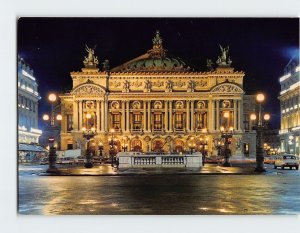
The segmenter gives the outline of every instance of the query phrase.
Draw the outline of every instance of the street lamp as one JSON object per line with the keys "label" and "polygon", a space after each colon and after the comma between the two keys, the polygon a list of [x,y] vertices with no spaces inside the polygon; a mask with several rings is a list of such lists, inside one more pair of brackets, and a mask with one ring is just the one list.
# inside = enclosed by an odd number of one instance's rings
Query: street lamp
{"label": "street lamp", "polygon": [[82,129],[84,139],[85,137],[87,141],[86,158],[86,163],[83,165],[87,168],[92,168],[93,166],[92,157],[90,149],[90,139],[92,139],[95,135],[95,131],[96,131],[94,127],[90,128],[92,129],[88,129],[84,127]]}
{"label": "street lamp", "polygon": [[101,159],[103,155],[103,152],[102,154],[103,151],[103,147],[104,149],[103,144],[101,141],[98,146],[99,150],[99,155]]}
{"label": "street lamp", "polygon": [[[233,134],[233,127],[226,128],[226,130],[222,125],[220,129],[221,133],[221,138],[223,138],[225,139],[224,146],[224,161],[223,166],[226,167],[231,167],[231,164],[229,160],[231,154],[231,150],[229,148],[229,144],[231,143],[229,139],[232,138]],[[225,113],[224,116],[225,118]]]}
{"label": "street lamp", "polygon": [[233,128],[234,127],[228,126],[228,119],[230,116],[229,112],[227,110],[223,115],[226,120],[225,128],[224,126],[221,126],[220,128],[221,134],[221,138],[223,138],[225,140],[224,145],[224,161],[223,166],[226,167],[230,167],[231,165],[230,161],[229,160],[231,154],[231,150],[229,148],[229,144],[231,143],[229,139],[232,138],[233,134]]}
{"label": "street lamp", "polygon": [[128,144],[126,144],[127,138],[125,137],[123,137],[123,145],[122,146],[123,152],[126,152],[128,148]]}
{"label": "street lamp", "polygon": [[202,154],[202,156],[205,156],[206,155],[206,151],[205,148],[208,144],[208,140],[206,137],[205,140],[202,138],[200,138],[200,151]]}
{"label": "street lamp", "polygon": [[114,134],[115,130],[113,129],[111,129],[111,132],[112,136],[109,142],[110,149],[109,152],[111,159],[111,165],[113,168],[115,153],[116,155],[115,147],[115,143],[116,145],[114,138]]}
{"label": "street lamp", "polygon": [[195,144],[194,139],[192,136],[190,143],[189,141],[189,145],[190,153],[193,154],[193,150],[195,149]]}
{"label": "street lamp", "polygon": [[[262,103],[265,99],[265,98],[264,94],[260,93],[258,95],[257,93],[256,99],[259,104],[258,120],[257,123],[253,128],[257,132],[256,139],[256,165],[255,172],[263,172],[267,171],[264,168],[264,157],[263,138],[263,131],[267,126],[263,123],[270,120],[270,114],[264,114],[263,119],[262,118]],[[254,121],[258,118],[256,116],[254,113],[250,115],[250,119]]]}
{"label": "street lamp", "polygon": [[122,146],[123,152],[126,152],[128,148],[128,146],[129,145],[125,144]]}
{"label": "street lamp", "polygon": [[[58,171],[58,169],[56,167],[56,160],[57,156],[56,153],[56,149],[54,146],[55,139],[54,135],[51,135],[50,136],[48,140],[49,144],[49,166],[47,170],[48,173],[57,173]],[[48,99],[51,103],[51,115],[45,114],[43,116],[43,120],[45,121],[49,121],[50,119],[50,132],[53,134],[53,130],[55,125],[54,107],[54,103],[57,99],[57,97],[54,93],[50,93],[52,94],[49,94]],[[59,113],[56,117],[57,122],[62,120],[62,117]]]}

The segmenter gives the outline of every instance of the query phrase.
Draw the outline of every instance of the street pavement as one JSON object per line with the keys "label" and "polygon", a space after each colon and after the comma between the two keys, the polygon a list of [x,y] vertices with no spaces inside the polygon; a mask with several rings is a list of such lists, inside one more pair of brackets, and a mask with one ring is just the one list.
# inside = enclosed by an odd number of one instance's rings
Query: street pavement
{"label": "street pavement", "polygon": [[[136,174],[124,176],[119,173],[108,165],[90,169],[78,168],[72,169],[83,172],[81,176],[46,176],[42,174],[48,166],[29,166],[19,165],[19,171],[18,200],[19,206],[18,210],[19,214],[52,215],[77,215],[138,214],[152,215],[163,214],[203,214],[207,215],[234,214],[250,215],[257,214],[300,214],[300,208],[300,174],[299,170],[275,170],[272,165],[266,165],[267,172],[259,175],[254,175],[243,173],[245,175],[235,175],[239,171],[245,171],[245,166],[226,168],[215,165],[206,165],[199,174],[187,175],[181,171],[176,173],[148,175],[153,171],[141,170]],[[99,175],[90,175],[95,173]]]}

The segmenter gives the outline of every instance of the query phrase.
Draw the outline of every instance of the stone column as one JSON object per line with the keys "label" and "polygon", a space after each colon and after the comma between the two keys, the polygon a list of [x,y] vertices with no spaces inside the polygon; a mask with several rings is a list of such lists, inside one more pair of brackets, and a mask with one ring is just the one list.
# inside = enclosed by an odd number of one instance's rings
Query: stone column
{"label": "stone column", "polygon": [[151,101],[148,101],[147,105],[148,103],[148,121],[147,128],[150,133],[151,131]]}
{"label": "stone column", "polygon": [[104,100],[101,100],[101,131],[104,132],[105,130],[105,126],[104,128],[105,122],[105,114],[104,116],[105,112],[104,105]]}
{"label": "stone column", "polygon": [[122,111],[121,126],[122,132],[126,131],[125,130],[125,101],[122,101]]}
{"label": "stone column", "polygon": [[78,131],[79,130],[78,117],[78,102],[79,101],[75,100],[73,102],[73,121],[72,119],[73,123],[73,127],[74,131]]}
{"label": "stone column", "polygon": [[129,106],[130,102],[128,101],[126,101],[126,130],[128,133],[130,129],[129,118],[130,114],[130,110]]}
{"label": "stone column", "polygon": [[208,110],[207,115],[208,123],[207,121],[208,125],[208,130],[212,131],[213,130],[212,121],[212,114],[213,116],[212,109],[212,101],[210,98],[208,101]]}
{"label": "stone column", "polygon": [[169,101],[169,131],[172,132],[173,132],[173,119],[172,118],[173,114],[172,105],[172,101]]}
{"label": "stone column", "polygon": [[194,101],[195,100],[191,101],[191,131],[194,132],[195,131],[194,120]]}
{"label": "stone column", "polygon": [[78,125],[78,129],[80,132],[83,126],[82,123],[82,105],[83,101],[81,99],[79,102],[79,116]]}
{"label": "stone column", "polygon": [[216,100],[216,129],[217,131],[220,130],[220,100]]}
{"label": "stone column", "polygon": [[97,132],[100,132],[100,101],[98,100],[96,100],[96,120],[97,118],[96,127]]}
{"label": "stone column", "polygon": [[190,102],[188,99],[186,102],[186,131],[190,131],[189,123],[190,121],[190,115],[189,117],[190,113],[189,115],[190,111],[189,108]]}
{"label": "stone column", "polygon": [[143,101],[143,130],[144,132],[147,131],[147,123],[146,118],[147,120],[146,113],[146,101]]}
{"label": "stone column", "polygon": [[234,111],[233,115],[234,117],[233,122],[233,126],[234,130],[237,130],[237,100],[233,100],[234,104]]}
{"label": "stone column", "polygon": [[165,113],[164,117],[165,121],[164,120],[165,128],[166,133],[168,130],[168,101],[164,101],[165,107],[164,115]]}
{"label": "stone column", "polygon": [[104,131],[107,132],[108,132],[108,119],[109,115],[108,108],[108,102],[107,98],[105,98],[104,105],[104,120],[105,118],[104,123]]}
{"label": "stone column", "polygon": [[239,100],[238,103],[238,130],[241,130],[241,122],[243,121],[242,116],[243,118],[243,104],[242,100]]}

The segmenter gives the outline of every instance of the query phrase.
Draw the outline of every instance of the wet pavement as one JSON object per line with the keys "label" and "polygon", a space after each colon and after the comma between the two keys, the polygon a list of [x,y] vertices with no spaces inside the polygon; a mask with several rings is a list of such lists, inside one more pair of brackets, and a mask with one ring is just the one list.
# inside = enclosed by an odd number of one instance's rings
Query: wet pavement
{"label": "wet pavement", "polygon": [[[271,165],[267,165],[268,172],[263,175],[233,175],[236,170],[244,171],[246,168],[225,168],[214,165],[206,166],[201,175],[168,174],[164,175],[158,173],[154,176],[149,175],[147,170],[133,176],[122,176],[109,166],[94,167],[94,170],[101,170],[105,176],[44,176],[40,175],[48,166],[19,166],[19,214],[63,215],[114,214],[145,214],[149,215],[166,214],[241,214],[245,215],[254,214],[300,214],[300,174],[299,170],[274,170]],[[84,172],[94,172],[88,169],[79,169]],[[111,171],[114,175],[106,175]],[[226,171],[232,172],[226,175]]]}

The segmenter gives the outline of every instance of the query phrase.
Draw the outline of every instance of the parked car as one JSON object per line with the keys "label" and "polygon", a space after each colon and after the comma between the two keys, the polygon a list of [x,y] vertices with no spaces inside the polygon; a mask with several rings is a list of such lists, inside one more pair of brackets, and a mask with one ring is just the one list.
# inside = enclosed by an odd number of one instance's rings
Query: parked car
{"label": "parked car", "polygon": [[264,159],[264,163],[269,164],[274,164],[276,159],[276,156],[266,156]]}
{"label": "parked car", "polygon": [[291,170],[294,166],[298,171],[299,167],[299,162],[298,158],[294,155],[285,155],[278,157],[275,161],[274,165],[274,169],[278,169],[276,168],[281,167],[283,170],[285,167],[289,167]]}

